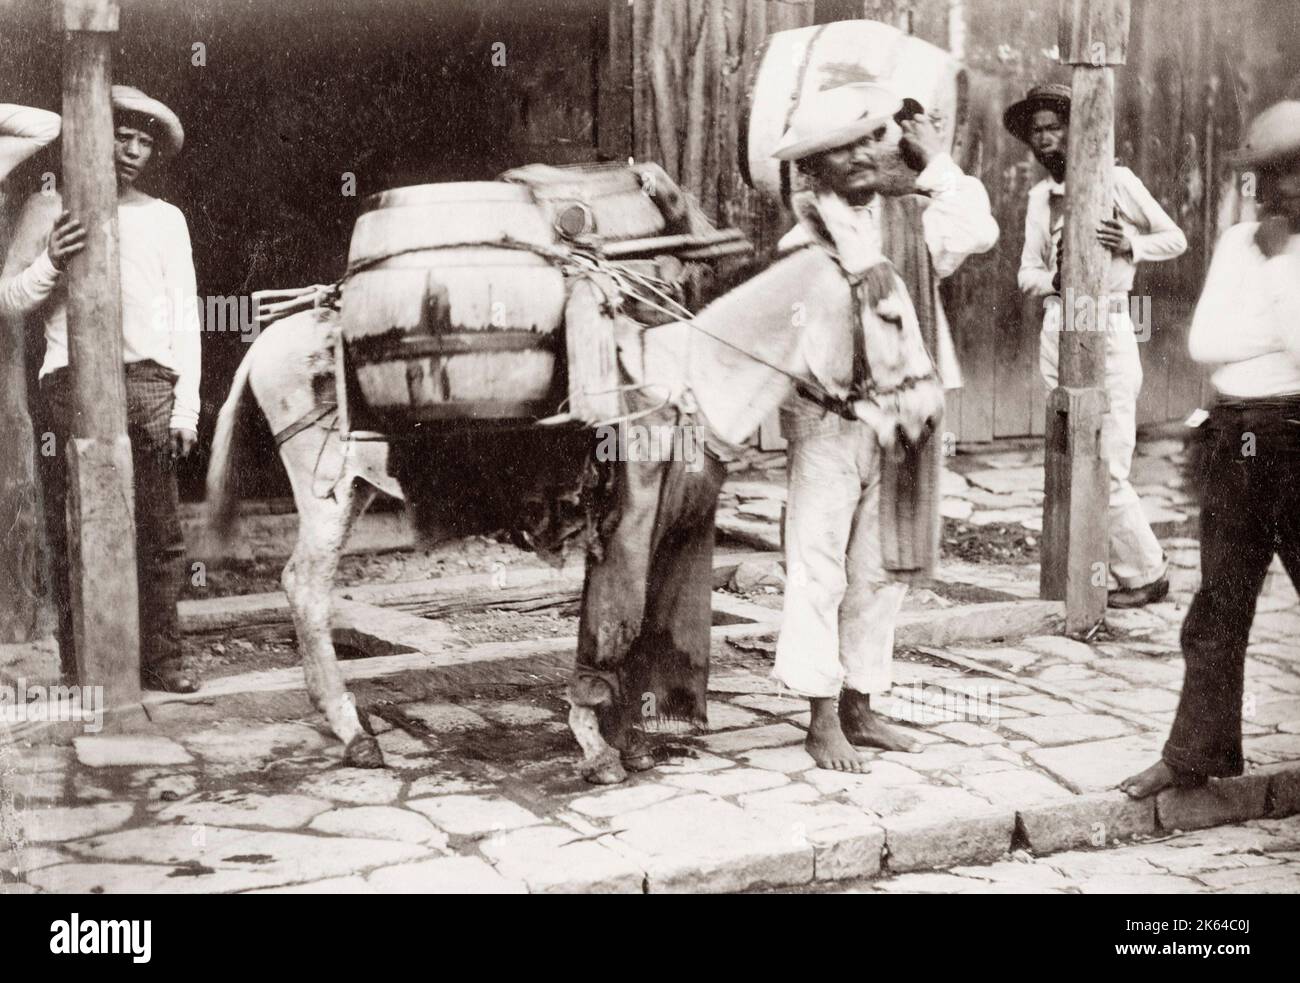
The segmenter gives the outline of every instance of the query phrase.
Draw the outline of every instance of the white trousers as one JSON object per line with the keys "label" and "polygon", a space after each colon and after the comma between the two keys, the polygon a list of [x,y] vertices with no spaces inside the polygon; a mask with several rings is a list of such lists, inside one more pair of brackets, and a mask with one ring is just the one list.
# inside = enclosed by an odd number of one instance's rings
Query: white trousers
{"label": "white trousers", "polygon": [[[1109,409],[1103,418],[1101,434],[1102,449],[1107,458],[1110,475],[1109,502],[1109,572],[1116,585],[1125,588],[1145,587],[1166,575],[1167,564],[1162,547],[1146,519],[1139,496],[1129,480],[1136,443],[1136,423],[1137,401],[1143,381],[1142,367],[1131,320],[1124,314],[1113,319],[1107,345],[1105,385],[1109,398]],[[1040,369],[1049,391],[1057,386],[1060,331],[1043,330],[1040,344]]]}
{"label": "white trousers", "polygon": [[836,697],[844,686],[867,695],[890,691],[895,625],[907,585],[889,582],[882,567],[879,522],[880,461],[875,435],[864,423],[845,424],[841,432],[794,439],[788,444],[789,480],[785,525],[786,585],[782,622],[773,677],[792,692],[805,697]]}

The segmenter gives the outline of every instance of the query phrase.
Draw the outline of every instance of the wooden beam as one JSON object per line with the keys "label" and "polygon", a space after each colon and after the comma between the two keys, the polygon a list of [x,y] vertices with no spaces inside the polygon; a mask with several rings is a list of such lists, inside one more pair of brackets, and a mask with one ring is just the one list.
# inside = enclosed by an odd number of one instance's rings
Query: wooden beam
{"label": "wooden beam", "polygon": [[1060,0],[1060,46],[1062,62],[1073,66],[1061,307],[1061,325],[1058,387],[1047,400],[1044,521],[1040,589],[1045,598],[1066,600],[1066,633],[1087,635],[1104,619],[1107,597],[1109,473],[1099,434],[1108,403],[1105,387],[1106,330],[1109,320],[1104,281],[1110,258],[1095,236],[1102,219],[1111,218],[1113,197],[1114,116],[1113,65],[1124,63],[1129,21],[1129,0]]}
{"label": "wooden beam", "polygon": [[632,122],[633,118],[633,17],[632,6],[624,0],[609,0],[607,15],[607,37],[598,75],[596,127],[596,136],[599,152],[608,159],[623,161],[633,154]]}
{"label": "wooden beam", "polygon": [[67,324],[74,417],[67,455],[68,481],[69,562],[79,683],[104,688],[104,707],[119,716],[140,715],[138,589],[136,580],[132,459],[127,434],[123,353],[113,126],[110,96],[112,51],[117,23],[117,0],[65,0],[63,75],[63,205],[87,229],[86,248],[70,261],[67,272]]}

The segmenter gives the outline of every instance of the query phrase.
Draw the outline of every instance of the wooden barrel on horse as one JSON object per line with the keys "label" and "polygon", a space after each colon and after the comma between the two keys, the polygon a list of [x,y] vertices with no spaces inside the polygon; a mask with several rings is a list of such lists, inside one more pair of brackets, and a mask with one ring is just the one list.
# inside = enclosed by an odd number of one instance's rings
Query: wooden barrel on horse
{"label": "wooden barrel on horse", "polygon": [[550,256],[557,241],[553,226],[526,187],[499,182],[465,182],[398,188],[369,197],[355,225],[349,251],[349,276],[343,289],[340,311],[348,365],[365,412],[387,428],[451,419],[529,419],[552,413],[564,394],[556,370],[566,293],[563,275]]}
{"label": "wooden barrel on horse", "polygon": [[804,97],[819,91],[857,82],[875,82],[891,88],[897,95],[917,100],[925,110],[938,110],[942,115],[941,134],[957,162],[965,168],[973,142],[974,124],[967,71],[951,53],[886,24],[867,20],[849,20],[779,32],[767,37],[749,82],[741,116],[740,167],[747,184],[773,200],[787,201],[796,178],[790,162],[774,160],[771,155],[786,130],[794,111]]}

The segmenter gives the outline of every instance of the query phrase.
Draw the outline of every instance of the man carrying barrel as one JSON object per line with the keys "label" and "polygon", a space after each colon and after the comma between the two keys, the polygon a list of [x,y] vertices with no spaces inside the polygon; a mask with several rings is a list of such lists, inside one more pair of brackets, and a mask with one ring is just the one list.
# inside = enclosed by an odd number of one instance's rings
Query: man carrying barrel
{"label": "man carrying barrel", "polygon": [[[980,180],[964,174],[943,147],[933,118],[903,111],[903,100],[881,85],[854,84],[823,91],[802,101],[773,157],[793,163],[808,186],[790,201],[800,223],[780,242],[783,252],[809,246],[828,250],[857,290],[883,313],[882,298],[900,281],[907,293],[890,301],[897,309],[869,323],[884,323],[906,347],[905,327],[916,333],[924,372],[906,377],[895,398],[907,400],[906,387],[929,385],[941,411],[943,389],[961,385],[955,352],[937,290],[938,281],[954,272],[967,256],[991,249],[999,233]],[[789,479],[785,534],[787,586],[773,678],[811,702],[811,722],[805,746],[819,767],[853,773],[867,770],[854,745],[906,751],[920,748],[913,738],[885,724],[871,705],[871,696],[889,692],[895,625],[907,584],[894,581],[882,552],[882,468],[887,466],[879,426],[838,414],[800,396],[782,409],[782,429],[789,442]],[[852,392],[879,396],[864,356],[858,338],[870,328],[867,317],[852,325],[856,350]],[[920,521],[937,525],[937,493]]]}
{"label": "man carrying barrel", "polygon": [[[1136,442],[1136,408],[1143,377],[1137,336],[1128,301],[1138,262],[1173,260],[1188,248],[1183,234],[1130,168],[1114,167],[1113,215],[1095,233],[1111,255],[1103,295],[1095,306],[1107,309],[1105,385],[1110,404],[1103,418],[1101,438],[1110,473],[1109,518],[1109,572],[1115,584],[1107,599],[1110,607],[1138,607],[1164,599],[1169,588],[1165,555],[1145,516],[1140,498],[1129,479]],[[1040,344],[1040,370],[1049,389],[1057,385],[1060,335],[1064,315],[1074,312],[1074,298],[1059,299],[1064,220],[1066,162],[1071,90],[1067,85],[1047,84],[1033,87],[1024,99],[1010,106],[1003,116],[1006,129],[1029,146],[1049,175],[1030,190],[1025,223],[1025,238],[1018,280],[1021,289],[1028,297],[1045,298]]]}
{"label": "man carrying barrel", "polygon": [[[141,684],[147,688],[188,694],[199,685],[182,667],[177,602],[185,571],[174,461],[189,454],[198,439],[200,348],[196,281],[186,220],[175,206],[140,192],[134,184],[158,154],[169,157],[180,151],[184,136],[180,122],[170,108],[129,86],[112,86],[120,245],[124,368],[129,438],[132,450],[141,638]],[[40,375],[39,443],[43,432],[53,438],[52,448],[38,448],[58,626],[57,635],[64,676],[75,679],[76,671],[67,549],[65,449],[72,425],[72,398],[68,362],[66,268],[71,258],[85,247],[86,229],[63,208],[60,194],[36,193],[25,202],[0,280],[0,315],[38,314],[43,319],[46,347]]]}

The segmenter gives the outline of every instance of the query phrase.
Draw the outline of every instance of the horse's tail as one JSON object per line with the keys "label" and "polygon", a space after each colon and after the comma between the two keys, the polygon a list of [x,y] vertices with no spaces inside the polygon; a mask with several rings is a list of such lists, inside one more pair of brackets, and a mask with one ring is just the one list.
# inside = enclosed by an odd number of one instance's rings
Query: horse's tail
{"label": "horse's tail", "polygon": [[206,480],[206,527],[215,544],[223,547],[232,537],[238,524],[240,495],[236,483],[248,442],[247,431],[257,412],[256,399],[248,383],[255,346],[243,358],[233,379],[230,391],[219,413],[211,450]]}

